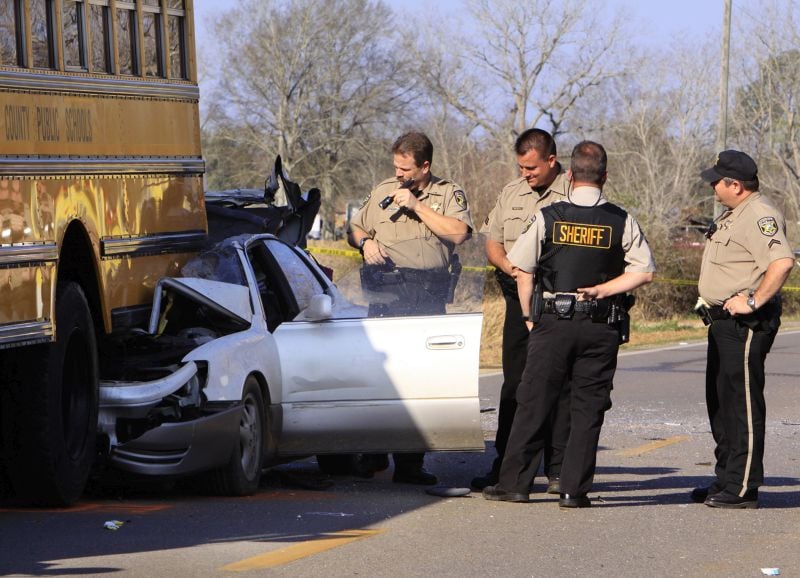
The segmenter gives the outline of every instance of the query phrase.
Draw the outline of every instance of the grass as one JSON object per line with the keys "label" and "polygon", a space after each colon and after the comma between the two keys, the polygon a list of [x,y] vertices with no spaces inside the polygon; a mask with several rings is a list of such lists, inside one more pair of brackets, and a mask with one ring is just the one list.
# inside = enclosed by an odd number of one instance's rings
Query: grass
{"label": "grass", "polygon": [[[703,341],[706,337],[707,331],[700,318],[676,318],[665,320],[653,321],[639,320],[634,317],[632,322],[630,342],[622,346],[622,350],[659,346],[694,341]],[[502,364],[501,357],[503,319],[505,314],[505,305],[502,297],[486,296],[483,305],[484,321],[481,348],[480,365],[485,368],[500,368]]]}

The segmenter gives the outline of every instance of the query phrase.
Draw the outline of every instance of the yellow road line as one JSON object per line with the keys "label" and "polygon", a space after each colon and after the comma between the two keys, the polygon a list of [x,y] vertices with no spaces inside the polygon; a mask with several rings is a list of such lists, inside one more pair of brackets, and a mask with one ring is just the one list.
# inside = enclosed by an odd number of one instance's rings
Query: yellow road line
{"label": "yellow road line", "polygon": [[656,440],[640,446],[619,451],[617,454],[625,457],[631,457],[640,455],[664,447],[685,441],[689,439],[689,436],[684,435],[682,436],[675,436],[661,440]]}
{"label": "yellow road line", "polygon": [[270,568],[282,565],[362,539],[382,533],[385,529],[368,529],[364,530],[349,530],[327,534],[318,539],[307,541],[264,554],[246,559],[224,566],[220,570],[232,572],[243,572]]}

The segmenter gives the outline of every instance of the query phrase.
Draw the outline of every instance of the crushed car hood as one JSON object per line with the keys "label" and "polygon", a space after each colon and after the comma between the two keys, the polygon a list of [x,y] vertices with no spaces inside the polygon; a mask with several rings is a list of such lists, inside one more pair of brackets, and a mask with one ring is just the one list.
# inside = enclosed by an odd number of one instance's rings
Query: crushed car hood
{"label": "crushed car hood", "polygon": [[153,334],[157,334],[160,315],[162,308],[162,301],[169,292],[173,292],[204,305],[245,325],[249,324],[253,314],[248,287],[235,284],[198,278],[174,278],[170,277],[159,280],[156,287],[150,321],[149,332]]}

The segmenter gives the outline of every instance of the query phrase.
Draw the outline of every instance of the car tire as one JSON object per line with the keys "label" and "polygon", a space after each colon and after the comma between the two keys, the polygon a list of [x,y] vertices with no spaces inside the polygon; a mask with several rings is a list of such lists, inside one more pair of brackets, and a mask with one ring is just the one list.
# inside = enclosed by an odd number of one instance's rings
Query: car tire
{"label": "car tire", "polygon": [[256,378],[250,375],[244,384],[242,398],[242,411],[239,427],[239,435],[228,463],[224,467],[209,473],[208,482],[209,489],[214,493],[219,495],[240,496],[251,495],[258,489],[263,463],[265,434],[267,430],[266,425],[266,415],[262,392]]}
{"label": "car tire", "polygon": [[97,451],[96,444],[98,409],[98,359],[94,326],[86,297],[81,287],[76,282],[66,282],[58,286],[56,301],[56,342],[24,347],[7,356],[4,370],[8,380],[3,400],[3,454],[14,495],[22,502],[43,506],[69,506],[79,499],[85,487]]}
{"label": "car tire", "polygon": [[354,461],[354,454],[318,454],[316,458],[320,471],[329,475],[348,475],[353,473]]}

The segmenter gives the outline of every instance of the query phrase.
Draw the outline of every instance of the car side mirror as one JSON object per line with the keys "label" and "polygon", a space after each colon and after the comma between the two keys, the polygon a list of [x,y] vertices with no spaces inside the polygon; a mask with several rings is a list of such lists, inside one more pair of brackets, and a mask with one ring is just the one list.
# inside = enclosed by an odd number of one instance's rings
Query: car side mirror
{"label": "car side mirror", "polygon": [[303,313],[304,319],[310,321],[320,321],[330,319],[332,315],[332,300],[330,296],[326,294],[317,294],[312,297],[308,306]]}

